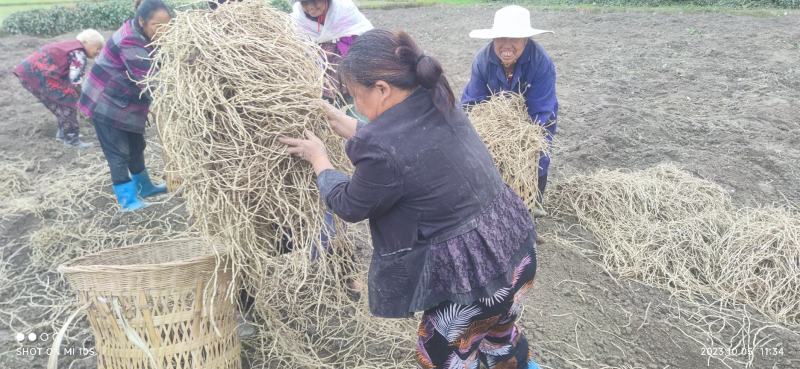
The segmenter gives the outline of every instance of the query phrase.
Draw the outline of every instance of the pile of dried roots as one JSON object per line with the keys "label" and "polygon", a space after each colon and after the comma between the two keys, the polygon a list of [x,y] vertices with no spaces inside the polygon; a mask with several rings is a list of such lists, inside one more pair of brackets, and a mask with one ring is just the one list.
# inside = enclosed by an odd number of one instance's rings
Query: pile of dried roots
{"label": "pile of dried roots", "polygon": [[559,183],[554,190],[554,206],[564,215],[573,216],[597,238],[600,254],[605,264],[623,276],[638,279],[650,284],[666,288],[675,294],[684,297],[722,303],[744,303],[756,309],[775,322],[790,325],[800,324],[800,217],[796,210],[779,207],[735,208],[724,188],[669,165],[664,165],[641,171],[602,170],[593,174],[573,176]]}
{"label": "pile of dried roots", "polygon": [[527,111],[524,97],[515,93],[505,93],[496,96],[471,108],[469,112],[469,118],[480,136],[488,148],[504,180],[522,197],[529,209],[533,210],[538,200],[537,192],[538,182],[538,166],[540,155],[549,155],[549,149],[546,137],[547,132],[541,125],[533,123]]}
{"label": "pile of dried roots", "polygon": [[254,321],[259,328],[257,366],[289,368],[341,368],[407,366],[412,358],[414,327],[408,323],[370,318],[367,310],[365,291],[360,298],[346,288],[348,281],[364,279],[363,252],[355,246],[367,243],[369,238],[345,228],[336,220],[336,236],[328,247],[320,242],[325,212],[310,165],[288,155],[279,137],[300,137],[308,129],[325,141],[333,166],[346,170],[349,164],[343,152],[343,141],[329,128],[320,105],[325,75],[324,52],[315,44],[297,34],[289,16],[260,2],[244,2],[222,6],[216,11],[189,11],[179,14],[156,43],[155,68],[147,82],[153,97],[152,108],[168,162],[167,170],[182,180],[181,193],[200,233],[226,247],[226,256],[232,260],[236,277],[256,303]]}
{"label": "pile of dried roots", "polygon": [[[53,169],[44,168],[38,161],[12,157],[2,164],[9,168],[18,168],[6,180],[7,187],[3,197],[6,206],[0,207],[0,231],[9,241],[0,245],[0,324],[16,333],[35,332],[53,334],[62,326],[64,319],[75,310],[75,298],[65,280],[55,271],[58,265],[73,258],[97,251],[143,242],[191,236],[183,205],[177,197],[165,196],[155,199],[150,207],[133,213],[121,213],[111,190],[111,181],[102,154],[93,152],[62,162]],[[68,331],[68,337],[86,344],[91,337],[87,325],[83,321]],[[155,179],[160,172],[159,158],[147,157]],[[0,350],[0,356],[14,356],[15,346],[9,345],[8,351]]]}

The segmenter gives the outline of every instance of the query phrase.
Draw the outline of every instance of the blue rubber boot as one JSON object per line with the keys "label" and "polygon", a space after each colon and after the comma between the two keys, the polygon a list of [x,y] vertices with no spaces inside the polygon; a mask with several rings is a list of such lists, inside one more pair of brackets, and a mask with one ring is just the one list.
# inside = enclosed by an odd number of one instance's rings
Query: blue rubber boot
{"label": "blue rubber boot", "polygon": [[121,211],[126,212],[132,211],[146,207],[146,204],[137,196],[137,186],[135,181],[131,180],[132,181],[112,186],[118,202],[121,207]]}
{"label": "blue rubber boot", "polygon": [[528,363],[528,369],[540,369],[539,365],[534,361],[532,360],[531,359]]}
{"label": "blue rubber boot", "polygon": [[155,185],[152,183],[147,170],[145,170],[137,174],[132,174],[132,181],[136,183],[139,196],[143,197],[142,198],[156,195],[164,193],[167,191],[166,184],[161,184]]}

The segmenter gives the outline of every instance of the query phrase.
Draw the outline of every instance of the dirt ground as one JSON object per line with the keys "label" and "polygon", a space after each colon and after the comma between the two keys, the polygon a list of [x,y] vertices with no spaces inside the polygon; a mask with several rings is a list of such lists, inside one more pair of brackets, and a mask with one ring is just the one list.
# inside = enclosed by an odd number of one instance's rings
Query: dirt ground
{"label": "dirt ground", "polygon": [[[532,11],[534,27],[555,30],[555,34],[537,38],[557,64],[560,111],[558,139],[552,166],[552,183],[567,175],[602,168],[646,168],[662,162],[673,162],[703,178],[723,184],[740,205],[797,204],[800,199],[800,33],[800,17],[755,17],[720,14],[674,14],[638,12]],[[528,301],[522,324],[543,368],[800,368],[800,337],[796,332],[758,322],[760,316],[747,312],[726,322],[713,339],[697,328],[717,329],[720,324],[699,318],[676,319],[677,312],[690,315],[698,310],[660,290],[615,278],[582,252],[582,242],[568,243],[559,238],[570,225],[568,221],[547,219],[537,225],[548,241],[540,246],[541,260],[537,285]],[[440,59],[458,95],[468,79],[472,56],[485,42],[466,37],[471,29],[491,26],[493,7],[436,7],[366,11],[367,15],[377,27],[408,30],[428,53]],[[0,96],[0,145],[3,160],[39,160],[38,175],[65,165],[73,165],[79,153],[54,142],[56,128],[52,116],[24,90],[10,73],[2,72]],[[25,55],[48,40],[22,36],[0,38],[0,70],[8,71]],[[31,216],[0,221],[0,243],[18,242],[42,224]],[[755,351],[749,356],[740,352],[726,357],[718,348],[744,330]],[[0,356],[1,368],[44,367],[44,357]],[[11,327],[0,327],[0,346],[13,348]],[[82,126],[86,141],[96,142],[91,126]]]}

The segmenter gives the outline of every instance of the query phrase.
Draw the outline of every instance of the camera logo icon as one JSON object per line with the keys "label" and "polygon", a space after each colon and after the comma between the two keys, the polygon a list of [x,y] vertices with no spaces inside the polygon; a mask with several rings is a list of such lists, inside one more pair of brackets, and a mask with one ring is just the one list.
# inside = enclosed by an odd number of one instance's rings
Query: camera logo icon
{"label": "camera logo icon", "polygon": [[32,342],[36,342],[39,337],[36,333],[30,332],[32,333],[30,333],[26,335],[23,333],[16,333],[15,336],[15,340],[20,343],[25,341],[27,338],[27,341]]}

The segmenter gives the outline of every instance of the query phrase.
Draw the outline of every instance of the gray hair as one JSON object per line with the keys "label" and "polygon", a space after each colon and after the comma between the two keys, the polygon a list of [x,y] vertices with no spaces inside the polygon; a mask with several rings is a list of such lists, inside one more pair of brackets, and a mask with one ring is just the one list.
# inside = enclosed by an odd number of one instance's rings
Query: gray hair
{"label": "gray hair", "polygon": [[84,44],[90,44],[94,43],[102,46],[105,42],[105,37],[96,30],[92,29],[86,29],[79,33],[75,38]]}

